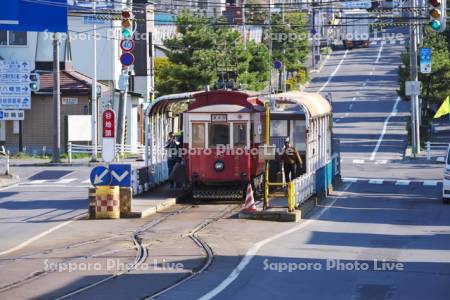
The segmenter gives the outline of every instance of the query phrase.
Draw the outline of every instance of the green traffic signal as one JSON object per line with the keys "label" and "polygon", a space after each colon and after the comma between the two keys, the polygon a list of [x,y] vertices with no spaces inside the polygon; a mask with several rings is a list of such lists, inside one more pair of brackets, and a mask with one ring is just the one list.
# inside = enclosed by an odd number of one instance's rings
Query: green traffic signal
{"label": "green traffic signal", "polygon": [[123,28],[122,31],[122,36],[125,38],[131,38],[132,36],[131,30],[126,28]]}
{"label": "green traffic signal", "polygon": [[430,22],[430,25],[432,29],[436,31],[440,31],[441,27],[441,25],[440,21],[436,20],[434,20]]}

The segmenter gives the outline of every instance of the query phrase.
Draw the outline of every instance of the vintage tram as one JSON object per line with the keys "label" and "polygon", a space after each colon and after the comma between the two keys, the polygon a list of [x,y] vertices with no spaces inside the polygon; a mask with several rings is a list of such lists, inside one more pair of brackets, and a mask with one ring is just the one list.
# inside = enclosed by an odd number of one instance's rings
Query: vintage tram
{"label": "vintage tram", "polygon": [[[280,94],[264,95],[246,91],[228,90],[215,90],[162,96],[146,110],[146,145],[145,158],[148,171],[148,187],[159,184],[168,179],[167,161],[164,141],[170,131],[183,132],[183,160],[186,171],[186,177],[192,189],[194,198],[207,199],[242,199],[245,187],[251,183],[257,192],[261,190],[264,178],[264,172],[268,165],[260,154],[260,145],[271,144],[280,151],[283,146],[283,141],[288,137],[304,160],[304,173],[311,174],[323,167],[331,158],[332,115],[330,103],[317,93],[288,92]],[[175,115],[172,108],[181,103],[186,104],[182,112]],[[269,180],[280,180],[273,177]]]}

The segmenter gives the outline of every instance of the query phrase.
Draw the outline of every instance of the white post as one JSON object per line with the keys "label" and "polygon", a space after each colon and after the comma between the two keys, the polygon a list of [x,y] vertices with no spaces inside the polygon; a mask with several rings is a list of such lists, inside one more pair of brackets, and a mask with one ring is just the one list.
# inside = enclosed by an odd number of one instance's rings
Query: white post
{"label": "white post", "polygon": [[72,142],[68,142],[68,163],[71,164],[72,162]]}
{"label": "white post", "polygon": [[[93,31],[93,72],[91,98],[91,103],[92,107],[91,110],[92,114],[91,119],[91,133],[92,137],[91,138],[91,142],[93,147],[92,150],[92,154],[91,161],[97,161],[97,150],[98,152],[97,145],[97,59],[97,55],[96,29],[95,20],[94,18]],[[95,17],[96,9],[96,0],[93,0],[93,11]]]}
{"label": "white post", "polygon": [[431,146],[430,141],[427,141],[426,143],[427,155],[426,153],[427,157],[427,160],[430,160],[431,158]]}

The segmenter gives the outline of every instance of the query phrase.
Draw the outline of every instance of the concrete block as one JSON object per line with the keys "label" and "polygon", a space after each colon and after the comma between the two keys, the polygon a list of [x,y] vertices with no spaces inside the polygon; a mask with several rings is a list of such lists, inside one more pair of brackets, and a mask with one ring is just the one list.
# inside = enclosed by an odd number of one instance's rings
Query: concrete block
{"label": "concrete block", "polygon": [[289,222],[300,222],[300,211],[289,212],[286,210],[281,211],[279,210],[268,210],[252,212],[240,212],[238,216],[240,219],[244,219],[261,220],[268,221]]}

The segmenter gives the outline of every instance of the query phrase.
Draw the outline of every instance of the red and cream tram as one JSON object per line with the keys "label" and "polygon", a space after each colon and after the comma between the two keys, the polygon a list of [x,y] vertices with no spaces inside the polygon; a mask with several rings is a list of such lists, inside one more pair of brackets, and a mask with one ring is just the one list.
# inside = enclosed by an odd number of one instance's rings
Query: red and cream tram
{"label": "red and cream tram", "polygon": [[185,156],[185,160],[188,178],[192,185],[194,198],[242,198],[244,189],[250,182],[258,189],[263,182],[264,160],[259,159],[258,146],[265,143],[265,110],[264,103],[255,95],[240,91],[228,91],[218,90],[193,94],[195,100],[190,103],[187,111],[183,113],[183,124]]}

